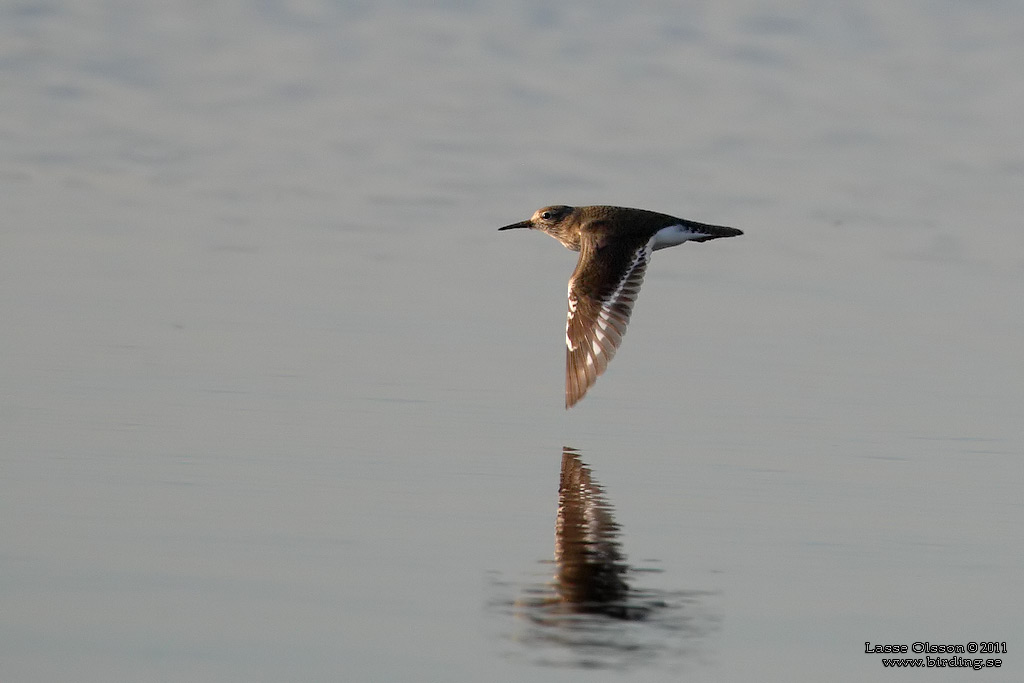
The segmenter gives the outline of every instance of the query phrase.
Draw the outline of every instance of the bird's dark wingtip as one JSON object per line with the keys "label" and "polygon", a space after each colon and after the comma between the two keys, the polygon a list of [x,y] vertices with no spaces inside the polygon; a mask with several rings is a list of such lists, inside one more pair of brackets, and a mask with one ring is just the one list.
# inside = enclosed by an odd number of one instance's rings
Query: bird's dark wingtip
{"label": "bird's dark wingtip", "polygon": [[739,236],[744,234],[742,230],[735,228],[724,226],[716,226],[716,232],[715,237],[728,237]]}
{"label": "bird's dark wingtip", "polygon": [[739,236],[744,234],[742,230],[735,228],[724,226],[702,225],[698,230],[706,233],[706,236],[693,239],[691,241],[704,242],[722,238]]}

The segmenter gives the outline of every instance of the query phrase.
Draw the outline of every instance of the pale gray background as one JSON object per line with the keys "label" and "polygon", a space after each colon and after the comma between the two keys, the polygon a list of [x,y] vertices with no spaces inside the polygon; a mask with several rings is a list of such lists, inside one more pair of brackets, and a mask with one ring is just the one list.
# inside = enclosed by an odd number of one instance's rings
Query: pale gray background
{"label": "pale gray background", "polygon": [[[1024,677],[1022,338],[1024,331],[1024,9],[1018,1],[700,2],[86,2],[25,0],[0,6],[0,681],[465,681],[608,680],[789,681],[1017,681]],[[630,632],[652,655],[578,669],[570,648],[549,668],[508,607],[550,571],[561,446],[579,447],[615,507],[624,547],[646,588],[691,594],[694,630]],[[746,236],[657,253],[621,352],[587,398],[569,414],[563,410],[565,284],[576,257],[542,234],[494,231],[550,203],[633,205],[743,228]],[[891,672],[862,650],[864,642],[1007,640],[1003,670]]]}

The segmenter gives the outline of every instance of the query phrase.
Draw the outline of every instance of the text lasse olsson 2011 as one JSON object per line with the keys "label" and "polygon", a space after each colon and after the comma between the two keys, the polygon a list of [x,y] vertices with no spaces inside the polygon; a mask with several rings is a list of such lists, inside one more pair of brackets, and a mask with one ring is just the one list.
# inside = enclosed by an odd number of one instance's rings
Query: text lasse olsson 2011
{"label": "text lasse olsson 2011", "polygon": [[965,644],[934,644],[927,641],[916,641],[909,646],[905,644],[873,644],[869,641],[865,641],[865,653],[873,654],[896,653],[904,653],[911,652],[920,654],[935,653],[1006,654],[1007,650],[1006,642],[980,642],[972,641]]}

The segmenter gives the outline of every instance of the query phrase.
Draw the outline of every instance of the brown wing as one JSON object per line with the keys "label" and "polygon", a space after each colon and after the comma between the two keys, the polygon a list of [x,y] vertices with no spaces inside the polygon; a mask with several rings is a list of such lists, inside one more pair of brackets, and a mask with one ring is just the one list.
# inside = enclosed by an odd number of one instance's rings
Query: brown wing
{"label": "brown wing", "polygon": [[621,343],[652,252],[651,243],[638,245],[633,253],[619,249],[601,248],[593,241],[584,239],[579,260],[568,287],[568,312],[566,328],[566,409],[579,401],[604,371]]}

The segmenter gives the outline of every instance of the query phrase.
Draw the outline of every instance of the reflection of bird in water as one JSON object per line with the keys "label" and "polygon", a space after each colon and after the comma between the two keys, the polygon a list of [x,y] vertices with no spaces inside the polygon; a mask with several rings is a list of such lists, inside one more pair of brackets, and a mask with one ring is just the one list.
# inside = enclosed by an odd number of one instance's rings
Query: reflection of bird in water
{"label": "reflection of bird in water", "polygon": [[582,611],[608,612],[610,604],[625,599],[628,589],[624,576],[628,570],[617,539],[619,530],[600,486],[592,480],[590,470],[580,461],[578,451],[567,446],[563,451],[556,530],[555,558],[557,567],[557,592],[565,602],[575,605]]}
{"label": "reflection of bird in water", "polygon": [[636,571],[651,573],[650,567],[637,570],[628,566],[619,541],[621,530],[614,520],[613,510],[576,449],[565,447],[562,454],[555,545],[555,572],[552,580],[526,587],[524,595],[509,603],[526,628],[514,636],[515,641],[529,648],[530,658],[539,664],[594,669],[648,666],[662,655],[685,657],[692,651],[693,641],[708,632],[705,624],[699,617],[698,593],[638,588],[627,585]]}

